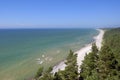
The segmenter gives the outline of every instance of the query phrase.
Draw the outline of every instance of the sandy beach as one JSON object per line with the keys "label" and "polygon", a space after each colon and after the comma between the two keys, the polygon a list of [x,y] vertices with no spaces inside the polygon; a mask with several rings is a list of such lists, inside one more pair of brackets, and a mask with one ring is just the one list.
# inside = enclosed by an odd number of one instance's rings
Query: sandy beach
{"label": "sandy beach", "polygon": [[[77,59],[78,69],[78,73],[80,70],[80,65],[81,65],[83,60],[84,60],[85,55],[89,53],[90,52],[91,52],[92,43],[90,44],[76,52],[75,52],[77,55]],[[100,51],[102,44],[102,43],[104,32],[102,29],[96,29],[100,32],[99,33],[96,37],[94,37],[96,45]]]}
{"label": "sandy beach", "polygon": [[[74,53],[77,54],[77,59],[78,69],[78,73],[80,70],[80,65],[82,64],[82,60],[83,61],[86,54],[87,52],[87,55],[90,51],[91,52],[92,43],[89,44],[79,50]],[[96,45],[100,51],[101,45],[102,47],[102,43],[104,32],[104,30],[100,29],[96,29],[100,32],[99,33],[98,35],[94,37]],[[64,70],[66,66],[65,62],[64,64],[65,61],[63,61],[61,62],[57,65],[53,67],[53,69],[51,73],[53,73],[54,75],[54,73],[59,71],[60,70]]]}

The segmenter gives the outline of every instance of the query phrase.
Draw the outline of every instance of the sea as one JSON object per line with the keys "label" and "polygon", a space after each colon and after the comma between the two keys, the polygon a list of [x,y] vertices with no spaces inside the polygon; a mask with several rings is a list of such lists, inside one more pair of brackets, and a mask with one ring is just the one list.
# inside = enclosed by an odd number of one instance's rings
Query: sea
{"label": "sea", "polygon": [[90,29],[0,29],[0,80],[26,80],[34,77],[39,67],[43,66],[46,71],[48,67],[53,66],[57,64],[66,58],[69,53],[69,49],[70,50],[76,51],[95,40],[92,38],[97,35],[98,35],[99,32],[95,29],[94,29],[88,28]]}

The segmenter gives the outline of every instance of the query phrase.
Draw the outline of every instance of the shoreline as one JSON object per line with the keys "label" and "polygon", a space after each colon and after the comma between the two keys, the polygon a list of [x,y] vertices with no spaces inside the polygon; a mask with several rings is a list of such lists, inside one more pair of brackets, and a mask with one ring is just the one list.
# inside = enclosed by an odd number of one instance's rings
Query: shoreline
{"label": "shoreline", "polygon": [[89,53],[90,52],[91,52],[92,43],[94,43],[95,42],[97,47],[98,47],[98,50],[100,50],[102,45],[103,38],[104,34],[104,30],[100,29],[96,29],[100,32],[99,33],[98,35],[94,37],[95,41],[87,45],[87,46],[82,48],[76,52],[75,52],[77,55],[77,62],[78,68],[78,72],[80,72],[80,65],[81,65],[83,60],[84,60],[85,55]]}
{"label": "shoreline", "polygon": [[[83,60],[84,60],[85,55],[89,53],[90,52],[91,52],[92,43],[94,43],[95,41],[97,48],[98,46],[98,50],[100,50],[102,45],[103,36],[104,34],[104,30],[100,29],[95,29],[99,31],[99,34],[98,35],[93,37],[94,41],[89,44],[88,43],[87,45],[74,53],[77,54],[77,62],[78,68],[78,72],[80,72],[80,65],[81,65]],[[58,72],[60,70],[64,70],[67,65],[66,66],[65,61],[66,60],[62,61],[58,64],[54,66],[52,71],[50,72],[54,74],[56,73],[54,72]]]}

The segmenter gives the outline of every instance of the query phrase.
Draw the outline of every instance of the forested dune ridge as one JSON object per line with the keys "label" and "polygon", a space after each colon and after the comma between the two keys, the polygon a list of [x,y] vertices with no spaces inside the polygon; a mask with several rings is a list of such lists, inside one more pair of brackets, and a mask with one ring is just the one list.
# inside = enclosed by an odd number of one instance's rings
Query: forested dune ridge
{"label": "forested dune ridge", "polygon": [[80,67],[81,70],[79,72],[81,73],[78,73],[77,59],[77,55],[72,51],[70,50],[69,54],[66,60],[66,65],[67,65],[64,71],[59,71],[54,74],[51,73],[52,67],[50,67],[47,71],[43,71],[43,70],[42,66],[38,71],[35,76],[35,80],[120,80],[120,28],[117,28],[113,29],[106,29],[103,40],[103,45],[99,51],[95,43],[92,44],[92,50],[88,55],[87,53],[83,61],[81,66]]}
{"label": "forested dune ridge", "polygon": [[110,29],[106,30],[105,35],[104,33],[103,45],[100,51],[97,51],[96,47],[95,50],[95,51],[91,53],[90,53],[87,55],[86,56],[84,60],[82,65],[81,66],[80,80],[120,80],[120,28],[116,28],[114,29]]}

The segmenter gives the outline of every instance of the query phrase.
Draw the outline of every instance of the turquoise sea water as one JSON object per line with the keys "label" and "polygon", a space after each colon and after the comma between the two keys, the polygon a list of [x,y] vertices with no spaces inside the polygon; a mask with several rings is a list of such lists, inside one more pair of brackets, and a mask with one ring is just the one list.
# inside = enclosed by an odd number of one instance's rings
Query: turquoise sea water
{"label": "turquoise sea water", "polygon": [[[87,44],[93,41],[93,36],[96,36],[98,33],[99,32],[94,29],[1,29],[0,32],[0,80],[21,80],[26,79],[30,77],[33,77],[35,73],[40,66],[45,66],[43,67],[47,68],[56,64],[62,60],[64,60],[68,54],[69,50],[71,49],[74,51],[78,50],[86,44]],[[38,64],[41,63],[37,61],[38,57],[43,63],[42,64]]]}

